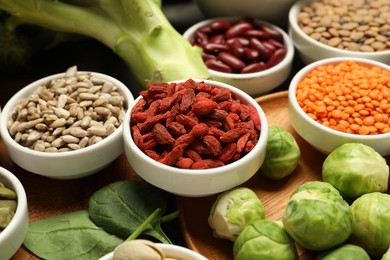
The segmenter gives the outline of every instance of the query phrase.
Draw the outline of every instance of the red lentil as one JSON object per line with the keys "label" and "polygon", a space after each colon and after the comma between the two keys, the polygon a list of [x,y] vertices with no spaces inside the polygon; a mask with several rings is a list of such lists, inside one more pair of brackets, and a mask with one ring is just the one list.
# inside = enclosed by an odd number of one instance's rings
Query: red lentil
{"label": "red lentil", "polygon": [[371,66],[358,63],[354,61],[348,61],[335,64],[323,65],[317,67],[306,75],[298,84],[296,92],[297,101],[303,110],[314,120],[326,126],[339,131],[355,134],[366,135],[372,135],[390,132],[390,72],[376,66]]}

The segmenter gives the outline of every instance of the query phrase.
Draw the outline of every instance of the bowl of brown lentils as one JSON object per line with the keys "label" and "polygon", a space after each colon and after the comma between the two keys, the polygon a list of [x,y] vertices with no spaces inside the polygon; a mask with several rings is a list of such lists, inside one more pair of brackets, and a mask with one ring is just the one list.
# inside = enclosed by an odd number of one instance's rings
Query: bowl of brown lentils
{"label": "bowl of brown lentils", "polygon": [[282,84],[288,77],[291,71],[294,54],[294,47],[292,42],[287,33],[277,26],[271,23],[262,20],[249,17],[234,17],[220,17],[204,20],[193,25],[184,32],[183,36],[188,39],[193,46],[198,46],[202,51],[202,57],[204,62],[208,68],[213,80],[228,84],[238,88],[252,96],[257,96],[269,92]]}
{"label": "bowl of brown lentils", "polygon": [[289,14],[289,34],[302,61],[306,64],[322,59],[337,57],[352,57],[370,59],[385,63],[390,65],[390,2],[386,0],[360,1],[346,0],[335,1],[327,0],[298,0],[291,8]]}
{"label": "bowl of brown lentils", "polygon": [[71,179],[83,177],[94,173],[106,167],[124,151],[122,136],[122,122],[127,109],[134,100],[130,90],[122,83],[116,79],[107,75],[95,72],[78,71],[77,66],[67,68],[66,72],[48,76],[29,84],[14,95],[3,108],[0,120],[1,137],[12,160],[22,168],[33,173],[56,179]]}

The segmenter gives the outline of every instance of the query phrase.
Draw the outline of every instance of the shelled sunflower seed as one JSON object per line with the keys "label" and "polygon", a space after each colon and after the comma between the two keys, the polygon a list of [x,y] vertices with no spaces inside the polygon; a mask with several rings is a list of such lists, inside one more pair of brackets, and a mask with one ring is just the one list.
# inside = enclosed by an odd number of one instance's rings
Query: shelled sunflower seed
{"label": "shelled sunflower seed", "polygon": [[7,188],[1,181],[0,184],[0,233],[8,225],[14,216],[16,211],[17,205],[17,197],[15,192],[9,188]]}
{"label": "shelled sunflower seed", "polygon": [[49,81],[43,84],[27,97],[20,101],[11,112],[8,123],[8,131],[17,143],[37,151],[48,152],[59,152],[76,150],[99,142],[114,132],[122,123],[125,113],[126,102],[123,96],[119,93],[116,85],[103,78],[88,72],[79,73],[77,67],[73,66],[67,69],[64,77]]}

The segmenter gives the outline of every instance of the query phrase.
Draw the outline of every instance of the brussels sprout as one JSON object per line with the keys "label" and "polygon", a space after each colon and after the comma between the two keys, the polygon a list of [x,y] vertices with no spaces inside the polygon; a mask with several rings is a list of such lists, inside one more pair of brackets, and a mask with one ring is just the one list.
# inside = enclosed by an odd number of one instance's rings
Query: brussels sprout
{"label": "brussels sprout", "polygon": [[264,220],[259,220],[249,225],[242,231],[234,242],[233,250],[234,260],[254,260],[252,259],[260,260],[280,260],[287,259],[289,260],[298,259],[298,253],[293,240],[284,229],[282,223],[278,221]]}
{"label": "brussels sprout", "polygon": [[364,194],[377,191],[380,192],[385,192],[388,186],[389,172],[389,168],[384,158],[372,148],[366,145],[358,143],[347,143],[340,146],[327,156],[323,164],[322,173],[323,181],[330,183],[347,199],[353,200]]}
{"label": "brussels sprout", "polygon": [[316,259],[317,260],[343,260],[347,259],[366,260],[370,260],[370,257],[366,251],[361,247],[356,245],[350,244],[345,244],[337,248],[326,251],[320,254]]}
{"label": "brussels sprout", "polygon": [[388,194],[378,192],[374,192],[363,195],[355,200],[350,207],[352,214],[352,218],[353,230],[350,239],[351,243],[358,245],[364,248],[370,255],[379,257],[383,255],[390,246],[390,195]]}
{"label": "brussels sprout", "polygon": [[295,169],[298,163],[301,154],[300,149],[296,141],[291,133],[284,129],[280,127],[276,126],[270,126],[269,129],[268,141],[267,145],[265,158],[263,163],[260,169],[260,174],[268,178],[273,179],[280,179],[285,177],[291,174]]}
{"label": "brussels sprout", "polygon": [[338,191],[329,183],[317,181],[305,182],[293,192],[285,209],[282,219],[285,229],[296,242],[306,249],[317,251],[322,250],[326,250],[339,245],[346,241],[352,232],[352,217],[348,203],[342,197]]}
{"label": "brussels sprout", "polygon": [[257,220],[264,219],[265,216],[263,204],[257,196],[251,189],[244,187],[239,187],[220,194],[212,206],[208,220],[209,225],[213,229],[213,233],[215,237],[226,239],[234,241],[240,232],[249,224]]}

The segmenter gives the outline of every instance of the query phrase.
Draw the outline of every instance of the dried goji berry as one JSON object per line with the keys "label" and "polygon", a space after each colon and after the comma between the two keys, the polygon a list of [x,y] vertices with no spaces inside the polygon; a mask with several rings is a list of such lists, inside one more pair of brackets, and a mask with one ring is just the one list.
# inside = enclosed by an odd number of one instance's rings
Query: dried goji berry
{"label": "dried goji berry", "polygon": [[185,158],[181,157],[183,158],[179,158],[176,163],[175,166],[179,168],[186,169],[190,169],[192,165],[195,162],[190,158]]}
{"label": "dried goji berry", "polygon": [[152,132],[157,143],[162,144],[172,144],[176,141],[175,140],[168,131],[165,126],[160,123],[157,123],[153,128]]}
{"label": "dried goji berry", "polygon": [[230,161],[236,152],[237,151],[236,147],[237,147],[236,143],[232,142],[232,143],[227,144],[224,149],[223,149],[221,154],[219,155],[218,159],[223,162],[226,163]]}
{"label": "dried goji berry", "polygon": [[183,148],[180,146],[176,146],[161,159],[160,162],[167,165],[173,166],[182,155],[183,153]]}
{"label": "dried goji berry", "polygon": [[212,155],[217,157],[218,156],[219,156],[222,151],[222,146],[220,142],[214,136],[210,135],[205,135],[202,139],[204,143],[209,150]]}
{"label": "dried goji berry", "polygon": [[209,127],[204,123],[201,123],[194,125],[190,132],[194,137],[199,137],[204,136],[208,133],[209,129]]}
{"label": "dried goji berry", "polygon": [[157,161],[161,160],[161,157],[156,151],[152,150],[146,150],[144,151],[146,155],[147,155],[151,158]]}
{"label": "dried goji berry", "polygon": [[223,134],[220,138],[221,141],[224,142],[231,142],[235,141],[240,137],[248,132],[246,129],[240,128],[237,128],[229,130]]}
{"label": "dried goji berry", "polygon": [[218,108],[218,104],[214,101],[210,99],[206,98],[203,98],[198,100],[193,104],[192,108],[192,112],[196,115],[206,115],[210,113],[214,110]]}
{"label": "dried goji berry", "polygon": [[196,151],[195,151],[192,149],[187,149],[184,151],[184,155],[189,158],[190,158],[194,161],[197,161],[202,160],[201,154],[200,156]]}
{"label": "dried goji berry", "polygon": [[250,133],[247,133],[243,135],[237,140],[237,152],[240,153],[243,151],[250,136]]}
{"label": "dried goji berry", "polygon": [[167,128],[172,135],[177,137],[178,136],[185,134],[187,132],[184,126],[184,125],[181,124],[175,121],[173,122],[167,123]]}
{"label": "dried goji berry", "polygon": [[206,169],[220,167],[225,165],[223,162],[215,159],[203,159],[205,160],[198,161],[193,163],[191,167],[191,169]]}
{"label": "dried goji berry", "polygon": [[188,129],[192,129],[193,127],[199,123],[195,118],[184,114],[178,114],[176,117],[176,121],[183,125]]}
{"label": "dried goji berry", "polygon": [[144,150],[143,136],[142,135],[139,129],[136,125],[135,125],[131,127],[132,132],[132,136],[135,144],[136,144],[136,146],[142,150]]}
{"label": "dried goji berry", "polygon": [[259,115],[256,108],[252,105],[250,104],[248,105],[249,109],[249,112],[251,120],[254,122],[255,128],[259,131],[261,130],[260,119]]}

